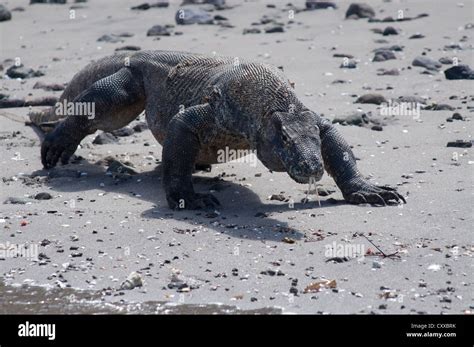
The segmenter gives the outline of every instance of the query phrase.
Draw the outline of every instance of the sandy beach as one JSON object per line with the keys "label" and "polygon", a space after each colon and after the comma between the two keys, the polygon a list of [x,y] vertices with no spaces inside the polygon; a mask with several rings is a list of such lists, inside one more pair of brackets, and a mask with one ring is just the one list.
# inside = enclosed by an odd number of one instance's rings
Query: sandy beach
{"label": "sandy beach", "polygon": [[[376,12],[372,20],[344,18],[352,1],[335,1],[337,8],[306,10],[305,1],[295,0],[290,8],[285,1],[227,0],[222,7],[206,4],[181,6],[181,1],[169,0],[169,6],[131,10],[145,1],[101,0],[62,4],[30,4],[28,0],[2,1],[12,18],[0,23],[1,100],[30,100],[61,96],[61,90],[36,85],[64,85],[89,62],[115,53],[118,48],[173,50],[258,60],[283,68],[304,105],[332,120],[339,120],[338,129],[352,146],[361,172],[373,182],[395,186],[408,202],[400,206],[348,205],[329,174],[319,182],[320,204],[314,191],[293,181],[286,173],[271,173],[261,162],[251,160],[214,165],[211,171],[194,174],[197,191],[211,191],[223,205],[216,211],[173,211],[168,208],[161,180],[162,148],[146,128],[143,114],[107,144],[93,144],[99,132],[84,139],[72,163],[44,171],[40,156],[40,136],[26,123],[29,111],[42,110],[44,106],[0,108],[0,283],[0,313],[28,312],[26,301],[39,312],[88,313],[108,312],[159,313],[233,313],[388,314],[468,314],[474,311],[473,164],[472,146],[474,99],[472,79],[447,80],[444,71],[460,64],[473,68],[474,2],[439,0],[363,0]],[[208,9],[214,24],[177,25],[175,15],[182,7]],[[359,103],[361,95],[379,94],[396,107],[400,96],[420,107],[414,110],[384,109],[388,104]],[[37,303],[46,295],[44,290],[64,291],[64,306]],[[13,79],[7,71],[17,63],[44,75]],[[120,174],[109,168],[113,159],[134,169],[132,174]],[[147,36],[147,31],[155,25],[162,25],[167,35]],[[7,249],[32,251],[18,256],[6,253]],[[36,295],[21,295],[41,286]],[[377,60],[375,49],[386,48]],[[261,33],[248,33],[257,28]]]}

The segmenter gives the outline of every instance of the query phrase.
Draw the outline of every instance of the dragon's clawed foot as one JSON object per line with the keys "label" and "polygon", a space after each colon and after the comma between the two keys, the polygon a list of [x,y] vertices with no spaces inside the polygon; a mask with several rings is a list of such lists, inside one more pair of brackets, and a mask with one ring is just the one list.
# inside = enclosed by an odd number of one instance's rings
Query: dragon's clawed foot
{"label": "dragon's clawed foot", "polygon": [[45,169],[49,169],[54,167],[60,159],[62,164],[67,164],[70,158],[76,150],[80,142],[63,132],[61,126],[52,132],[47,135],[46,136],[42,144],[41,151],[41,157],[42,163]]}
{"label": "dragon's clawed foot", "polygon": [[365,180],[359,179],[347,185],[343,192],[345,200],[354,204],[362,204],[366,203],[374,205],[379,205],[383,206],[400,204],[401,202],[406,203],[405,198],[392,187],[374,185]]}

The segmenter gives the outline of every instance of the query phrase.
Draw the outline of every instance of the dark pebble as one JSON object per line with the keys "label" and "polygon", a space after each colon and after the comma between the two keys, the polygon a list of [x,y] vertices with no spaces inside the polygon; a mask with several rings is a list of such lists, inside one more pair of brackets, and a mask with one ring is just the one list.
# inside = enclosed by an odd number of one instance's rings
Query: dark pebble
{"label": "dark pebble", "polygon": [[382,36],[397,35],[399,34],[398,30],[393,27],[389,26],[384,29],[382,34],[384,35]]}
{"label": "dark pebble", "polygon": [[117,137],[112,134],[103,132],[96,136],[92,143],[95,144],[101,145],[108,144],[113,144],[118,142],[118,141]]}
{"label": "dark pebble", "polygon": [[47,200],[52,199],[51,193],[50,195],[48,192],[41,192],[37,194],[36,194],[34,198],[37,200]]}
{"label": "dark pebble", "polygon": [[458,65],[450,68],[444,71],[444,72],[446,79],[450,80],[454,80],[465,79],[470,80],[474,79],[474,70],[473,70],[467,65]]}
{"label": "dark pebble", "polygon": [[457,140],[456,141],[450,142],[447,143],[447,147],[468,148],[470,148],[472,147],[472,143],[471,141]]}
{"label": "dark pebble", "polygon": [[379,105],[383,103],[387,103],[387,101],[382,95],[378,94],[366,94],[361,96],[354,102],[357,103],[368,104],[372,104]]}
{"label": "dark pebble", "polygon": [[352,3],[347,10],[345,15],[346,19],[370,18],[375,17],[375,12],[372,7],[367,4],[361,3]]}

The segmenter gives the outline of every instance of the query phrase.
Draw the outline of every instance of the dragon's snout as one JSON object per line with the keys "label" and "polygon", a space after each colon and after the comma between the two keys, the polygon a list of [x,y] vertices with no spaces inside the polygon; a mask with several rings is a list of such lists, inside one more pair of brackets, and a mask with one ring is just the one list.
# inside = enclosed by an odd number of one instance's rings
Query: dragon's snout
{"label": "dragon's snout", "polygon": [[323,175],[324,171],[322,164],[316,163],[312,163],[311,165],[305,164],[300,164],[293,167],[288,170],[288,173],[292,179],[299,183],[305,184],[310,182],[310,180],[314,182],[320,181]]}

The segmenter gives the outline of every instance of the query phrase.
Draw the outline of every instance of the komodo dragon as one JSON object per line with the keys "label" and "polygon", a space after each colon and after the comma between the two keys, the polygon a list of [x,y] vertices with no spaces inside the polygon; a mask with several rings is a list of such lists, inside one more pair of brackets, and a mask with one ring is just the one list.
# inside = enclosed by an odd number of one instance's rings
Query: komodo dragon
{"label": "komodo dragon", "polygon": [[84,137],[98,130],[109,132],[123,127],[132,121],[144,110],[149,128],[162,147],[163,182],[169,207],[191,209],[216,207],[220,203],[212,194],[195,193],[191,179],[196,165],[216,164],[219,148],[256,150],[258,159],[271,171],[286,172],[298,183],[320,180],[325,168],[341,190],[346,201],[356,204],[365,203],[380,205],[399,203],[406,200],[393,188],[375,185],[363,178],[356,166],[356,160],[350,147],[331,123],[303,105],[296,95],[289,81],[278,68],[266,64],[233,58],[167,51],[142,51],[128,54],[119,54],[101,59],[88,65],[73,77],[59,101],[95,103],[95,118],[74,114],[57,114],[54,107],[44,113],[31,116],[32,123],[50,122],[64,117],[44,139],[41,150],[42,163],[46,169],[54,167],[60,159],[65,165]]}

